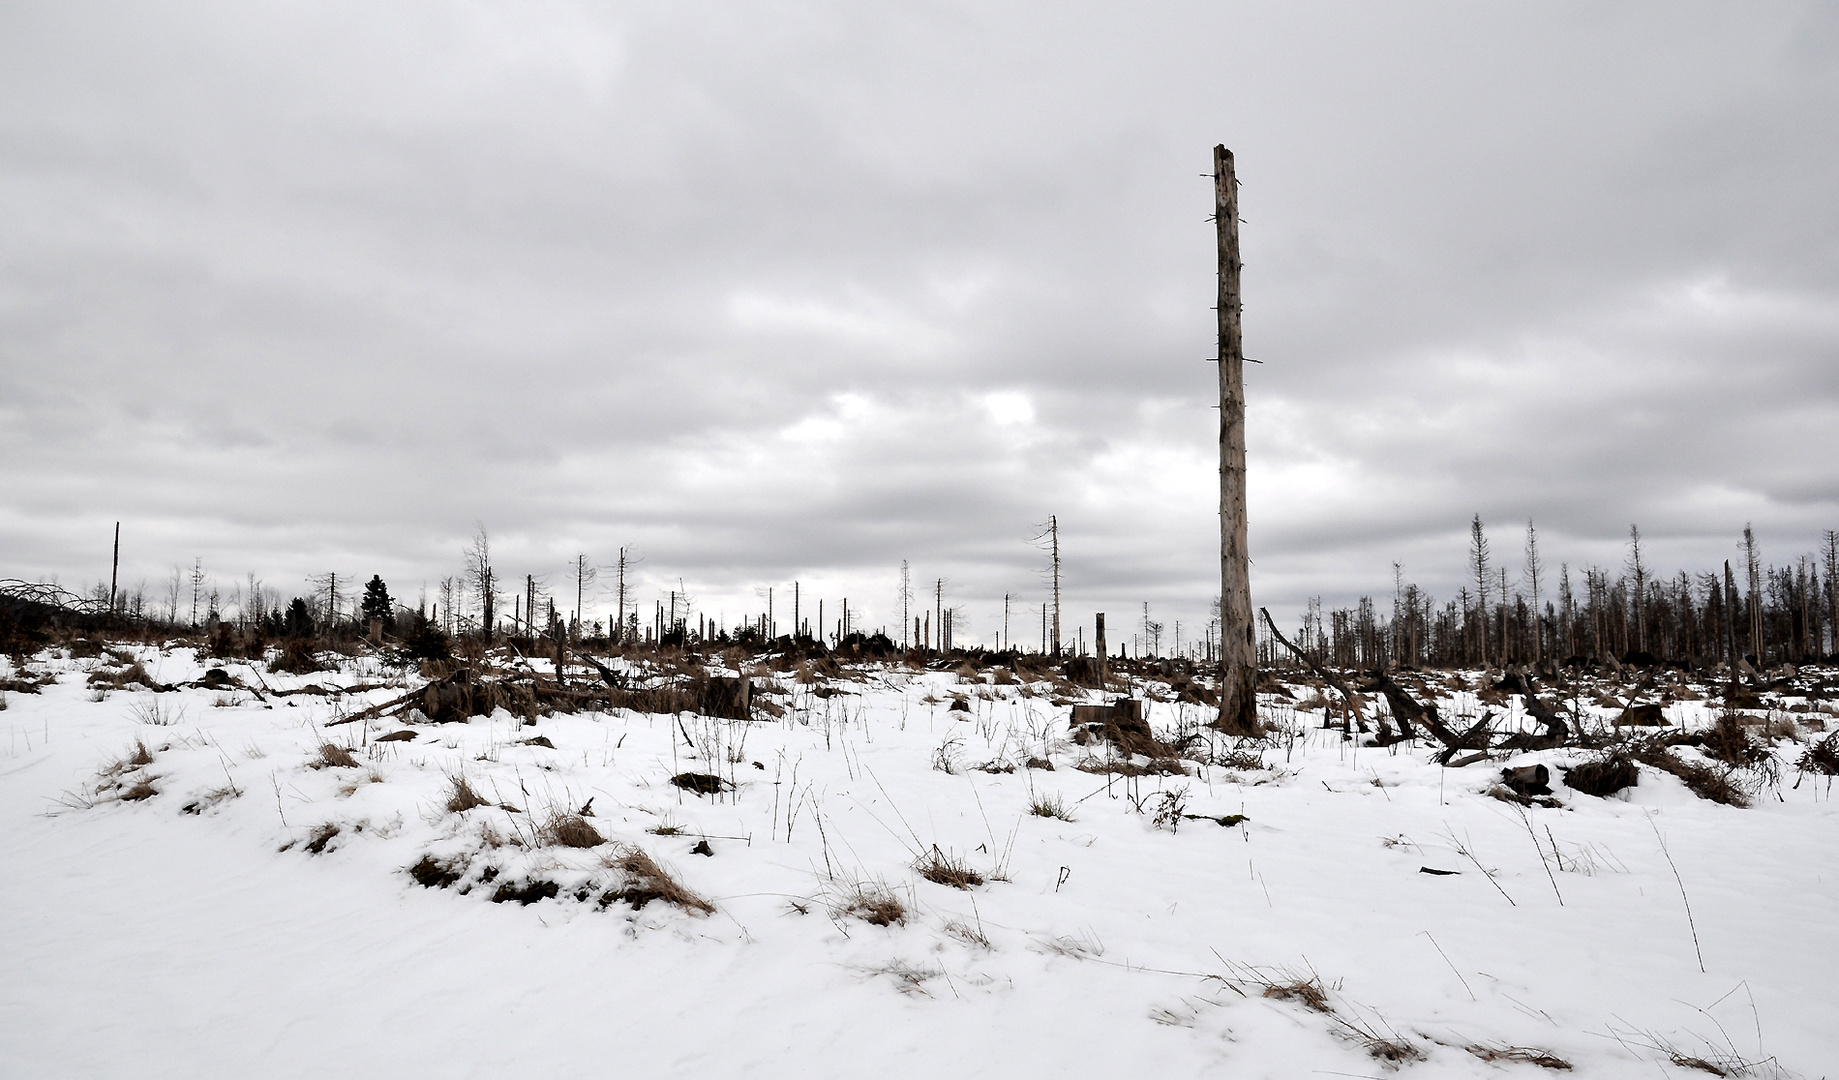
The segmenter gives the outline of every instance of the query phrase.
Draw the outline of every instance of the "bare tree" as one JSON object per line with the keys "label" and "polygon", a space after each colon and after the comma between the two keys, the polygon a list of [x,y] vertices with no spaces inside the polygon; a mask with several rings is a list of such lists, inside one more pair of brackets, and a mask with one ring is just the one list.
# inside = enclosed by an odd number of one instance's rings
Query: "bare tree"
{"label": "bare tree", "polygon": [[[622,546],[619,550],[616,573],[617,630],[611,642],[615,645],[639,641],[639,619],[636,600],[632,595],[629,581],[632,569],[640,560],[630,552],[629,546]],[[627,611],[629,599],[631,610]]]}
{"label": "bare tree", "polygon": [[1062,632],[1061,581],[1061,566],[1058,542],[1057,515],[1050,515],[1050,530],[1052,569],[1052,652],[1057,657],[1061,650]]}
{"label": "bare tree", "polygon": [[1832,641],[1830,653],[1839,653],[1839,531],[1827,530],[1822,537],[1823,546],[1822,559],[1826,577],[1825,581]]}
{"label": "bare tree", "polygon": [[1488,665],[1487,639],[1488,635],[1488,609],[1489,548],[1479,516],[1477,513],[1472,519],[1469,559],[1470,572],[1475,576],[1479,609],[1478,627],[1480,643],[1480,663],[1485,669]]}
{"label": "bare tree", "polygon": [[191,610],[190,625],[195,629],[198,624],[198,610],[202,596],[202,590],[205,578],[202,568],[202,562],[201,557],[197,557],[189,576],[189,581],[191,588]]}
{"label": "bare tree", "polygon": [[1559,604],[1561,624],[1559,638],[1555,643],[1566,658],[1576,652],[1573,635],[1575,615],[1575,607],[1567,561],[1561,563],[1560,594]]}
{"label": "bare tree", "polygon": [[597,580],[598,569],[588,563],[585,552],[577,555],[574,571],[577,587],[577,600],[573,620],[572,639],[579,642],[585,613],[583,607],[585,586]]}
{"label": "bare tree", "polygon": [[1049,563],[1042,575],[1047,579],[1050,589],[1050,603],[1043,611],[1051,613],[1043,618],[1049,622],[1050,633],[1044,634],[1043,651],[1058,656],[1061,649],[1061,565],[1058,541],[1057,515],[1050,515],[1049,521],[1038,526],[1040,531],[1031,538],[1031,542],[1041,546],[1049,555]]}
{"label": "bare tree", "polygon": [[114,529],[112,567],[108,599],[108,609],[111,615],[117,611],[117,597],[119,576],[120,522],[116,521]]}
{"label": "bare tree", "polygon": [[1748,587],[1747,608],[1749,626],[1750,648],[1755,658],[1755,663],[1759,669],[1765,664],[1762,610],[1762,585],[1759,547],[1751,525],[1746,523],[1741,546],[1745,554]]}
{"label": "bare tree", "polygon": [[1533,522],[1529,520],[1527,526],[1525,577],[1530,590],[1533,610],[1533,660],[1535,664],[1543,662],[1543,626],[1540,613],[1541,578],[1543,567],[1538,550],[1537,535]]}
{"label": "bare tree", "polygon": [[944,651],[945,646],[944,627],[944,609],[942,603],[942,590],[946,579],[942,578],[935,579],[935,617],[934,624],[938,629],[938,640],[940,651]]}
{"label": "bare tree", "polygon": [[454,577],[443,577],[440,583],[438,592],[440,609],[436,619],[444,633],[451,635],[455,627],[453,607],[457,591]]}
{"label": "bare tree", "polygon": [[1646,635],[1646,599],[1647,572],[1642,556],[1641,539],[1637,525],[1630,524],[1630,546],[1626,569],[1633,580],[1633,603],[1636,633],[1635,648],[1636,652],[1647,652]]}
{"label": "bare tree", "polygon": [[908,647],[908,625],[911,620],[910,608],[913,598],[911,586],[910,570],[908,561],[903,559],[901,563],[900,576],[900,595],[902,619],[902,648],[904,652]]}
{"label": "bare tree", "polygon": [[469,581],[478,599],[482,615],[481,630],[487,641],[492,638],[495,613],[496,592],[495,573],[492,565],[489,536],[482,523],[476,523],[476,530],[471,542],[464,551],[465,563]]}

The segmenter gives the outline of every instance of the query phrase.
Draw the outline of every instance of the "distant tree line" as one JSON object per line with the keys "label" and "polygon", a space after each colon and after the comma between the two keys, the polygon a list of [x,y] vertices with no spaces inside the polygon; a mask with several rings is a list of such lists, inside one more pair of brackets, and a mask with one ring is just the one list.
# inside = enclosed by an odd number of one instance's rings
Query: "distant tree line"
{"label": "distant tree line", "polygon": [[[1536,530],[1527,525],[1524,554],[1514,571],[1495,559],[1478,515],[1471,523],[1467,581],[1454,598],[1438,601],[1394,569],[1394,591],[1389,604],[1364,595],[1354,607],[1324,611],[1319,598],[1311,599],[1302,618],[1299,643],[1320,662],[1351,668],[1571,663],[1708,665],[1743,660],[1756,667],[1828,657],[1839,651],[1839,534],[1827,530],[1816,553],[1801,555],[1786,565],[1764,564],[1754,530],[1745,527],[1736,560],[1710,571],[1659,573],[1650,565],[1639,530],[1631,526],[1626,558],[1617,570],[1562,564],[1554,575],[1542,563]],[[1267,633],[1261,637],[1261,663],[1274,663],[1283,657]]]}

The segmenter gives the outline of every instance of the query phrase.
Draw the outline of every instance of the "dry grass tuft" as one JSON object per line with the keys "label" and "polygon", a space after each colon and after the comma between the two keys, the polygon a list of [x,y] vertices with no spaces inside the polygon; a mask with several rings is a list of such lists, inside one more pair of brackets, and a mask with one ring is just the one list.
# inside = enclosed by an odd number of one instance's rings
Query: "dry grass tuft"
{"label": "dry grass tuft", "polygon": [[1292,975],[1285,981],[1269,981],[1264,984],[1263,996],[1272,999],[1295,1001],[1314,1011],[1331,1014],[1333,1010],[1329,1003],[1326,991],[1317,976],[1304,977]]}
{"label": "dry grass tuft", "polygon": [[137,767],[144,766],[152,764],[154,759],[153,754],[143,740],[135,739],[133,752],[124,761],[125,765]]}
{"label": "dry grass tuft", "polygon": [[690,912],[709,914],[715,910],[712,904],[676,881],[645,852],[636,846],[622,844],[602,861],[609,867],[624,872],[630,880],[625,888],[606,891],[599,900],[603,908],[616,900],[627,902],[638,910],[653,900],[659,900]]}
{"label": "dry grass tuft", "polygon": [[1093,934],[1088,931],[1077,936],[1063,935],[1048,939],[1037,939],[1035,944],[1045,951],[1077,960],[1084,960],[1103,956],[1106,950],[1102,942]]}
{"label": "dry grass tuft", "polygon": [[184,719],[184,709],[182,705],[170,705],[155,697],[150,697],[136,702],[130,711],[133,718],[138,722],[153,726],[173,726]]}
{"label": "dry grass tuft", "polygon": [[961,919],[952,919],[945,922],[941,928],[944,932],[969,944],[988,950],[992,949],[991,943],[980,926],[967,923]]}
{"label": "dry grass tuft", "polygon": [[1385,1038],[1368,1032],[1360,1031],[1353,1036],[1361,1043],[1372,1057],[1394,1066],[1424,1059],[1424,1053],[1411,1044],[1402,1040]]}
{"label": "dry grass tuft", "polygon": [[151,784],[151,779],[143,776],[138,779],[118,795],[119,800],[132,802],[145,800],[158,794],[158,790]]}
{"label": "dry grass tuft", "polygon": [[833,913],[838,916],[848,915],[878,926],[904,925],[907,917],[906,907],[882,881],[857,881],[845,885],[832,902]]}
{"label": "dry grass tuft", "polygon": [[481,806],[489,805],[489,802],[477,793],[463,773],[457,773],[449,778],[452,790],[445,807],[449,812],[460,813]]}
{"label": "dry grass tuft", "polygon": [[902,994],[918,993],[931,997],[923,983],[944,973],[942,967],[932,966],[922,966],[916,967],[902,960],[896,959],[879,968],[870,969],[871,973],[887,975],[895,980],[896,988]]}
{"label": "dry grass tuft", "polygon": [[1223,752],[1215,756],[1213,764],[1230,769],[1244,771],[1258,771],[1265,768],[1262,754],[1256,750],[1235,750]]}
{"label": "dry grass tuft", "polygon": [[1065,805],[1063,798],[1058,792],[1051,795],[1042,794],[1034,796],[1030,804],[1030,813],[1036,816],[1056,819],[1067,822],[1074,821],[1070,808]]}
{"label": "dry grass tuft", "polygon": [[352,768],[359,767],[360,763],[349,750],[334,743],[329,742],[321,744],[318,751],[320,760],[318,767],[331,767]]}
{"label": "dry grass tuft", "polygon": [[607,841],[583,816],[574,813],[552,812],[549,818],[539,829],[539,837],[547,845],[577,848],[593,848]]}
{"label": "dry grass tuft", "polygon": [[1550,1052],[1527,1047],[1474,1045],[1467,1048],[1470,1053],[1488,1063],[1507,1062],[1532,1064],[1552,1070],[1568,1071],[1573,1069],[1572,1064]]}
{"label": "dry grass tuft", "polygon": [[161,685],[149,674],[140,662],[133,660],[122,660],[116,656],[116,662],[127,663],[126,667],[118,671],[112,671],[102,668],[93,671],[88,675],[87,684],[93,688],[107,688],[122,689],[135,684],[155,690],[162,689]]}
{"label": "dry grass tuft", "polygon": [[968,866],[963,860],[947,855],[934,845],[931,850],[920,858],[915,865],[916,870],[927,880],[950,887],[965,890],[984,883],[984,877]]}

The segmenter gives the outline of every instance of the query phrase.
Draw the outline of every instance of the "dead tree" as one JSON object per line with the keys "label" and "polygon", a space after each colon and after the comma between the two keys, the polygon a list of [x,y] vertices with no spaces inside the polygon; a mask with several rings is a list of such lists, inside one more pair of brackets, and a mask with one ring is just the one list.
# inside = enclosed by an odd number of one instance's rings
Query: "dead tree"
{"label": "dead tree", "polygon": [[1237,190],[1233,156],[1222,144],[1214,148],[1215,209],[1218,276],[1218,356],[1221,547],[1221,630],[1219,712],[1216,726],[1230,734],[1255,735],[1263,731],[1256,712],[1256,657],[1249,587],[1249,558],[1247,545],[1245,407],[1244,390]]}
{"label": "dead tree", "polygon": [[1304,650],[1293,644],[1278,630],[1267,609],[1259,608],[1274,638],[1294,655],[1298,657],[1315,675],[1340,694],[1349,708],[1362,731],[1368,730],[1360,704],[1360,700],[1339,677],[1319,664]]}
{"label": "dead tree", "polygon": [[108,602],[110,615],[115,614],[118,588],[119,560],[120,521],[115,522],[111,578]]}

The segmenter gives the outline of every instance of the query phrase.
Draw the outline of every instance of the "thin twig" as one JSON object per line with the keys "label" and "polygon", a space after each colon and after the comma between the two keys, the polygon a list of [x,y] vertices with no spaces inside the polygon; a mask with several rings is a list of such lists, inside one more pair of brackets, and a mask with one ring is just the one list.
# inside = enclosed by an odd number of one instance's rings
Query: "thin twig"
{"label": "thin twig", "polygon": [[1541,860],[1542,867],[1544,868],[1551,883],[1560,906],[1564,906],[1562,895],[1557,885],[1550,865],[1546,858],[1543,848],[1538,844],[1536,834],[1530,822],[1530,818],[1524,808],[1515,806]]}
{"label": "thin twig", "polygon": [[1663,854],[1671,869],[1682,896],[1682,900],[1695,948],[1695,952],[1702,973],[1707,970],[1703,959],[1702,950],[1684,884],[1665,842],[1652,816],[1648,814],[1647,819],[1656,836]]}
{"label": "thin twig", "polygon": [[1495,879],[1494,874],[1481,865],[1478,860],[1451,832],[1450,837],[1452,843],[1459,854],[1468,859],[1512,906],[1518,906]]}
{"label": "thin twig", "polygon": [[1458,978],[1473,1001],[1478,1001],[1472,990],[1460,972],[1428,931],[1422,931],[1423,935],[1428,938]]}

